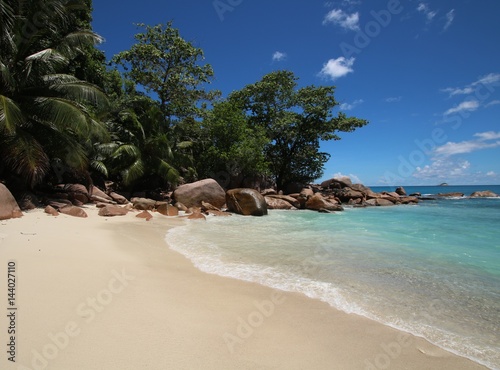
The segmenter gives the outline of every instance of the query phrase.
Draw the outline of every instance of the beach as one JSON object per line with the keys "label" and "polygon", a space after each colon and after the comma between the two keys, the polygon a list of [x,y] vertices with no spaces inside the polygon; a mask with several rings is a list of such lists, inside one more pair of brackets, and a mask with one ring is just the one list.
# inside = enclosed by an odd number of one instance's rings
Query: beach
{"label": "beach", "polygon": [[[287,293],[260,285],[201,272],[185,257],[169,249],[164,239],[168,229],[189,222],[204,222],[165,217],[156,213],[150,222],[136,218],[133,212],[120,218],[106,218],[98,216],[96,207],[91,206],[84,208],[90,217],[83,219],[63,215],[51,217],[38,210],[27,212],[23,218],[0,222],[0,260],[3,279],[0,286],[1,302],[0,337],[4,348],[13,347],[15,363],[7,359],[12,356],[3,351],[0,361],[0,369],[15,369],[219,369],[486,369],[480,365],[439,348],[426,341],[368,319],[336,310],[327,304],[296,293]],[[7,271],[8,266],[15,277],[15,300],[8,304]],[[14,324],[15,334],[9,335],[8,330]]]}

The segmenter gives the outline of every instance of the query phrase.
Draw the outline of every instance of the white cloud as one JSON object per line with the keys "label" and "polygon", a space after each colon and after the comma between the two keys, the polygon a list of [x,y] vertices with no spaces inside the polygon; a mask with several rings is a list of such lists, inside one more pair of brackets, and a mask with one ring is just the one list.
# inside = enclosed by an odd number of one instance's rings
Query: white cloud
{"label": "white cloud", "polygon": [[359,30],[359,12],[349,14],[340,9],[333,9],[326,15],[323,24],[332,23],[341,27],[347,30],[355,31]]}
{"label": "white cloud", "polygon": [[482,77],[468,85],[462,88],[447,88],[440,90],[443,92],[449,93],[450,97],[457,95],[468,95],[474,93],[478,87],[492,85],[500,82],[500,73],[491,73],[483,77]]}
{"label": "white cloud", "polygon": [[385,98],[385,102],[389,103],[393,103],[400,102],[402,100],[402,96],[397,96],[399,97],[390,97],[386,99]]}
{"label": "white cloud", "polygon": [[354,174],[345,175],[339,172],[337,174],[336,172],[333,176],[334,179],[340,179],[346,177],[350,178],[353,184],[360,184],[364,183],[360,180],[360,178]]}
{"label": "white cloud", "polygon": [[476,90],[472,87],[467,87],[463,88],[450,88],[442,89],[443,92],[446,92],[450,94],[450,96],[461,95],[466,95],[471,94]]}
{"label": "white cloud", "polygon": [[426,17],[428,22],[431,22],[437,14],[439,12],[435,11],[432,11],[428,5],[429,4],[423,3],[419,3],[418,7],[417,8],[418,11],[425,14]]}
{"label": "white cloud", "polygon": [[477,133],[473,135],[477,139],[459,142],[449,142],[445,144],[434,149],[433,153],[438,156],[443,157],[447,157],[459,154],[471,153],[476,151],[498,147],[500,146],[500,141],[495,141],[500,139],[500,132],[488,131],[490,132]]}
{"label": "white cloud", "polygon": [[445,31],[451,26],[455,18],[455,10],[453,9],[446,14],[446,23],[443,29]]}
{"label": "white cloud", "polygon": [[350,73],[354,72],[352,66],[354,65],[355,59],[354,57],[347,59],[344,57],[340,57],[336,59],[330,59],[323,67],[320,73],[321,76],[330,78],[333,80],[344,76]]}
{"label": "white cloud", "polygon": [[450,156],[459,154],[463,154],[496,147],[500,146],[500,141],[492,143],[488,143],[478,140],[476,141],[465,141],[456,143],[454,142],[449,142],[439,147],[435,148],[434,153],[441,156]]}
{"label": "white cloud", "polygon": [[481,85],[487,85],[494,84],[500,82],[500,73],[491,73],[481,78],[477,81],[471,84],[474,86]]}
{"label": "white cloud", "polygon": [[495,140],[500,139],[500,132],[488,131],[489,132],[477,133],[472,136],[479,138],[478,139],[478,140],[485,141],[491,140]]}
{"label": "white cloud", "polygon": [[274,61],[279,62],[285,60],[287,56],[287,54],[279,51],[277,51],[273,54],[272,59]]}
{"label": "white cloud", "polygon": [[462,178],[469,175],[467,171],[471,165],[469,161],[463,160],[455,160],[447,158],[435,159],[431,164],[424,167],[417,167],[413,175],[414,178],[423,179],[437,179],[446,180],[451,179]]}
{"label": "white cloud", "polygon": [[494,100],[485,105],[485,107],[490,107],[495,105],[499,105],[500,104],[500,100]]}
{"label": "white cloud", "polygon": [[494,171],[490,171],[485,175],[491,177],[497,176],[496,175],[496,173]]}
{"label": "white cloud", "polygon": [[344,103],[340,105],[340,110],[346,111],[354,109],[357,106],[365,102],[364,101],[363,99],[358,99],[351,103]]}
{"label": "white cloud", "polygon": [[479,107],[479,102],[475,100],[468,100],[470,101],[465,101],[461,103],[457,106],[453,108],[450,109],[443,114],[445,115],[449,115],[462,112],[469,111],[474,111],[478,109]]}

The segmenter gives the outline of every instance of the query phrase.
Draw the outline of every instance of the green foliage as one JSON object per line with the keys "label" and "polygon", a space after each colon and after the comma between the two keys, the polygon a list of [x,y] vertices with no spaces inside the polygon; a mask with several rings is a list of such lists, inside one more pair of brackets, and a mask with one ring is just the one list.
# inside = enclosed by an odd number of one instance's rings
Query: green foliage
{"label": "green foliage", "polygon": [[167,129],[171,127],[177,122],[188,117],[195,117],[201,114],[200,101],[213,99],[214,93],[208,92],[203,89],[203,85],[208,84],[213,76],[212,67],[208,64],[200,65],[200,61],[204,58],[203,51],[181,37],[178,30],[172,27],[172,21],[164,25],[160,24],[153,27],[142,24],[137,25],[145,29],[145,33],[140,33],[135,36],[137,43],[132,46],[130,50],[121,52],[112,59],[115,63],[124,67],[126,71],[125,75],[133,82],[145,88],[148,93],[152,93],[157,96]]}
{"label": "green foliage", "polygon": [[112,60],[119,69],[106,69],[105,55],[94,46],[103,40],[91,30],[91,0],[0,0],[0,172],[22,178],[29,188],[42,183],[50,172],[52,162],[64,164],[74,170],[110,179],[126,187],[159,187],[166,189],[184,181],[191,181],[225,172],[238,182],[245,178],[272,177],[280,189],[293,182],[309,182],[321,176],[324,165],[331,155],[320,151],[321,141],[340,140],[339,132],[351,132],[368,122],[333,112],[335,107],[334,87],[297,87],[297,78],[290,71],[279,71],[266,75],[259,81],[231,94],[228,99],[214,102],[220,92],[205,90],[213,77],[212,66],[203,63],[203,51],[182,38],[171,22],[154,26],[138,25],[144,30],[135,36],[136,42],[131,48],[116,55]]}
{"label": "green foliage", "polygon": [[247,117],[241,107],[231,101],[222,101],[215,105],[204,121],[202,135],[208,139],[204,144],[204,150],[199,154],[200,174],[204,177],[212,175],[222,171],[228,172],[233,177],[243,177],[263,174],[267,173],[267,164],[262,150],[267,141],[264,131],[259,127],[253,127],[249,126]]}
{"label": "green foliage", "polygon": [[70,73],[70,67],[76,57],[102,39],[88,29],[80,29],[78,19],[75,12],[89,12],[80,6],[77,10],[74,2],[58,0],[47,2],[41,0],[23,1],[5,1],[0,1],[0,12],[2,19],[0,42],[0,160],[7,171],[18,176],[25,181],[27,186],[32,187],[41,182],[50,170],[50,160],[59,159],[69,167],[83,171],[88,163],[85,149],[93,140],[106,137],[107,132],[101,124],[95,120],[93,113],[106,105],[107,101],[105,94],[93,85],[78,79]]}
{"label": "green foliage", "polygon": [[320,141],[339,140],[338,132],[350,132],[367,124],[365,120],[347,117],[343,114],[334,115],[333,110],[338,104],[334,97],[334,87],[329,86],[323,87],[310,86],[297,89],[297,79],[291,71],[277,71],[264,76],[262,80],[254,84],[247,86],[240,91],[231,94],[229,100],[241,105],[247,113],[250,125],[255,128],[260,128],[264,130],[268,141],[263,149],[271,171],[279,189],[283,189],[286,185],[294,182],[303,183],[308,183],[322,176],[323,172],[323,167],[330,157],[328,153],[320,152]]}
{"label": "green foliage", "polygon": [[[125,187],[132,188],[142,181],[154,179],[159,181],[153,181],[163,188],[167,188],[171,185],[175,186],[180,180],[179,172],[175,166],[175,160],[177,153],[172,150],[172,144],[162,127],[162,115],[158,102],[147,96],[136,91],[132,85],[124,83],[120,75],[115,71],[108,71],[106,85],[110,94],[114,99],[109,110],[106,115],[106,125],[111,137],[111,142],[94,144],[93,160],[103,165],[95,168],[101,173],[105,174]],[[122,85],[127,85],[124,90]],[[106,171],[102,171],[105,167]]]}

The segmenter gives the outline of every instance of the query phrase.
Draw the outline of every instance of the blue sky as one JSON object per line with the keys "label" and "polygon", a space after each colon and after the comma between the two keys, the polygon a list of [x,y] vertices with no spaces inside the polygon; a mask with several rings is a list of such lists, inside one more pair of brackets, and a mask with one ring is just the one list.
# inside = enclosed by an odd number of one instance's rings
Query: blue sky
{"label": "blue sky", "polygon": [[500,184],[500,2],[496,0],[363,1],[359,0],[322,1],[288,0],[265,1],[261,0],[144,0],[140,2],[125,0],[94,0],[94,30],[107,40],[101,46],[109,59],[115,54],[130,47],[138,30],[133,23],[159,24],[172,20],[182,36],[204,50],[206,63],[213,65],[216,80],[210,85],[226,94],[259,80],[267,73],[281,69],[291,70],[300,78],[299,85],[335,85],[339,108],[347,114],[369,120],[370,124],[350,134],[342,134],[342,141],[324,143],[321,149],[333,155],[326,166],[323,180],[342,173],[368,185],[432,185],[444,182],[452,184]]}

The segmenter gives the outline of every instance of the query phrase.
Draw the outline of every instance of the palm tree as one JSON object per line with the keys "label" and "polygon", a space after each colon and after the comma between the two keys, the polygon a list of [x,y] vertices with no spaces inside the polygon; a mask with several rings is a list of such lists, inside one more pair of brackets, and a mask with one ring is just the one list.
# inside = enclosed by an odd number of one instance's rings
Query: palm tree
{"label": "palm tree", "polygon": [[82,170],[88,166],[87,149],[95,138],[102,138],[108,135],[104,125],[95,119],[95,113],[107,103],[106,95],[92,84],[79,80],[67,72],[68,66],[75,57],[91,45],[102,41],[100,37],[88,29],[79,29],[75,17],[75,2],[59,0],[30,0],[26,1],[0,0],[0,14],[1,20],[0,33],[0,164],[10,173],[18,176],[31,188],[40,183],[50,171],[51,160],[58,159],[71,168]]}
{"label": "palm tree", "polygon": [[135,87],[112,102],[112,106],[106,114],[106,125],[110,133],[111,138],[110,142],[94,144],[93,162],[96,168],[100,166],[103,173],[107,173],[111,179],[116,180],[126,187],[130,188],[142,181],[147,181],[150,185],[159,179],[161,188],[167,188],[168,184],[176,186],[180,179],[180,175],[174,164],[178,153],[172,150],[171,141],[165,132],[160,129],[162,114],[157,102],[145,95],[137,92]]}

